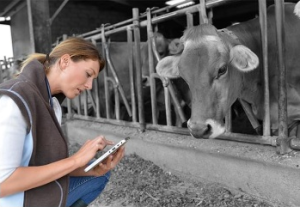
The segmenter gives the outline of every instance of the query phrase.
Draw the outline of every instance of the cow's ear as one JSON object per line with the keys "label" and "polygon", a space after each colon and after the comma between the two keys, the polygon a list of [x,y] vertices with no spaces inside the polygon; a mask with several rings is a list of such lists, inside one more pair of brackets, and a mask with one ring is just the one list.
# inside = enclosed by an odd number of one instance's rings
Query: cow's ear
{"label": "cow's ear", "polygon": [[180,77],[179,73],[178,64],[180,57],[181,56],[167,56],[159,61],[156,67],[156,72],[157,72],[159,76],[163,77],[172,78],[178,78]]}
{"label": "cow's ear", "polygon": [[248,48],[242,45],[238,45],[231,48],[230,55],[230,60],[233,66],[234,66],[238,69],[244,72],[250,71],[256,69],[259,63],[259,60],[256,54],[254,53]]}

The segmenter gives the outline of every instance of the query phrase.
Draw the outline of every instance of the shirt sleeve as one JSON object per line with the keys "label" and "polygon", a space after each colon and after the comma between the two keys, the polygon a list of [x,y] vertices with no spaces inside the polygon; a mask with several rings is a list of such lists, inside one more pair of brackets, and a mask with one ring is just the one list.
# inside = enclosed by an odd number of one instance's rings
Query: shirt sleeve
{"label": "shirt sleeve", "polygon": [[19,108],[16,104],[10,97],[4,95],[0,97],[0,183],[2,182],[13,173],[16,168],[20,166],[21,162],[24,145],[26,134],[26,130],[27,126],[24,118]]}

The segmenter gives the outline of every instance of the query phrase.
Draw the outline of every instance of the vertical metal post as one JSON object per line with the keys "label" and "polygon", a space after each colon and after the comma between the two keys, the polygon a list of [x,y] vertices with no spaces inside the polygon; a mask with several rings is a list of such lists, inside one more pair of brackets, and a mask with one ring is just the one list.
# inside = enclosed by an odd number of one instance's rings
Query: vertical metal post
{"label": "vertical metal post", "polygon": [[0,83],[4,82],[3,81],[3,75],[2,70],[3,64],[2,66],[2,61],[0,61]]}
{"label": "vertical metal post", "polygon": [[284,1],[280,0],[275,0],[275,4],[276,26],[276,36],[278,51],[278,71],[279,77],[278,90],[279,88],[278,95],[279,99],[278,101],[279,117],[277,147],[278,145],[277,152],[281,154],[287,154],[290,150],[288,140],[287,116],[287,104],[286,75],[286,71],[284,59],[285,57],[285,45],[284,22],[284,4],[283,6]]}
{"label": "vertical metal post", "polygon": [[[165,99],[166,112],[167,126],[171,126],[172,124],[171,118],[171,114],[170,105],[171,107],[170,95],[169,91],[167,87],[164,87]],[[169,81],[168,79],[167,81]]]}
{"label": "vertical metal post", "polygon": [[87,91],[84,91],[83,95],[84,99],[83,101],[84,107],[84,115],[87,116],[88,116],[87,103]]}
{"label": "vertical metal post", "polygon": [[199,10],[199,18],[200,18],[199,20],[200,24],[207,23],[208,23],[208,20],[206,10],[206,4],[205,0],[200,0],[200,3],[198,8]]}
{"label": "vertical metal post", "polygon": [[209,8],[211,9],[208,9],[208,22],[209,24],[213,24],[213,8]]}
{"label": "vertical metal post", "polygon": [[[149,9],[148,7],[147,12],[147,32],[148,42],[147,40],[148,47],[149,73],[149,77],[155,72],[154,65],[154,61],[153,52],[152,41],[154,41],[154,37],[152,27],[151,9]],[[157,103],[156,90],[155,79],[150,78],[150,84],[151,100],[152,118],[152,122],[154,125],[158,124],[157,115]]]}
{"label": "vertical metal post", "polygon": [[266,0],[260,0],[259,3],[259,16],[260,26],[262,45],[263,62],[264,80],[264,107],[265,115],[264,113],[263,131],[263,135],[266,136],[270,136],[270,108],[269,91],[269,87],[268,58],[268,37],[267,14],[266,7],[267,9]]}
{"label": "vertical metal post", "polygon": [[[110,106],[109,102],[110,96],[109,92],[107,76],[108,76],[107,72],[109,67],[106,63],[104,70],[103,68],[104,78],[104,84],[105,96],[106,114],[106,118],[108,119],[112,118],[110,116]],[[105,57],[105,46],[107,43],[106,44],[105,31],[105,26],[103,23],[101,27],[101,32],[102,48],[102,52],[104,59]]]}
{"label": "vertical metal post", "polygon": [[[96,117],[99,118],[100,118],[100,108],[99,93],[99,74],[98,77],[93,81],[94,87],[93,85],[94,89],[96,98],[95,102],[96,104],[96,109],[95,107],[96,113]],[[95,46],[96,47],[97,47],[97,43],[96,40],[93,39],[91,40],[92,42]],[[103,55],[101,50],[101,56],[103,59]]]}
{"label": "vertical metal post", "polygon": [[116,84],[115,86],[117,87],[114,87],[115,104],[115,112],[116,120],[120,120],[120,99],[118,90],[118,86]]}
{"label": "vertical metal post", "polygon": [[[67,117],[68,119],[72,117],[72,104],[71,102],[73,101],[68,98],[67,99],[67,110],[68,108]],[[66,34],[63,34],[62,37],[62,41],[66,40],[68,37]],[[80,105],[80,100],[79,98],[78,104]],[[79,94],[78,98],[80,96]],[[57,45],[59,44],[58,42]],[[78,114],[80,113],[79,111]]]}
{"label": "vertical metal post", "polygon": [[137,8],[133,8],[133,18],[134,38],[135,42],[136,60],[135,59],[136,67],[136,75],[137,91],[138,101],[139,115],[139,119],[140,127],[141,131],[145,131],[145,126],[144,107],[142,89],[142,83],[141,64],[141,56],[139,50],[140,52],[140,32],[139,11]]}
{"label": "vertical metal post", "polygon": [[188,28],[192,27],[194,24],[193,18],[193,14],[190,12],[186,12],[187,27]]}
{"label": "vertical metal post", "polygon": [[77,96],[78,103],[77,108],[77,114],[80,115],[81,115],[81,95]]}
{"label": "vertical metal post", "polygon": [[27,0],[27,8],[29,29],[30,41],[30,47],[32,48],[32,52],[33,52],[37,51],[35,50],[34,31],[32,12],[31,4],[31,0]]}
{"label": "vertical metal post", "polygon": [[131,97],[131,101],[132,119],[133,122],[137,122],[137,116],[136,103],[135,86],[135,75],[133,65],[133,42],[132,33],[132,29],[131,27],[127,27],[127,39],[128,43],[129,59],[128,61],[129,65],[129,69],[130,85]]}

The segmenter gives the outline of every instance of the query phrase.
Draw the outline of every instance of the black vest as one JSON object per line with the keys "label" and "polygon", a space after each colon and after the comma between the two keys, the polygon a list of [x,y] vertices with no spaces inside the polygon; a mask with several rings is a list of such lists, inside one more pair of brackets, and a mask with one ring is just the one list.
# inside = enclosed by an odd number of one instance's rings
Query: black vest
{"label": "black vest", "polygon": [[[28,126],[27,133],[31,128],[33,139],[33,150],[29,165],[30,166],[39,166],[48,164],[68,157],[68,146],[66,138],[64,138],[63,133],[57,120],[54,111],[49,104],[49,100],[45,80],[45,74],[43,65],[39,61],[35,60],[27,65],[19,76],[15,79],[9,80],[1,84],[0,85],[0,95],[7,95],[15,101],[26,121]],[[51,207],[60,206],[65,206],[68,193],[69,177],[64,175],[64,177],[40,187],[25,191],[24,206],[33,207],[47,206]],[[27,110],[21,99],[23,99],[27,104],[31,114],[32,126],[30,123],[30,118]],[[65,97],[61,93],[57,97],[61,102]]]}

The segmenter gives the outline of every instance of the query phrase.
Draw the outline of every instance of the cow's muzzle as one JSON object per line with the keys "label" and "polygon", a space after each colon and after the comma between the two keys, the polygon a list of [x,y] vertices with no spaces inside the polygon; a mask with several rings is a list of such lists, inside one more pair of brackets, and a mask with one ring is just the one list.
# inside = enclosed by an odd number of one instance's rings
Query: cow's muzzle
{"label": "cow's muzzle", "polygon": [[204,139],[211,138],[215,138],[225,132],[225,128],[222,125],[215,121],[211,119],[209,119],[204,122],[206,123],[194,122],[189,119],[187,125],[191,135],[195,138],[206,138]]}

